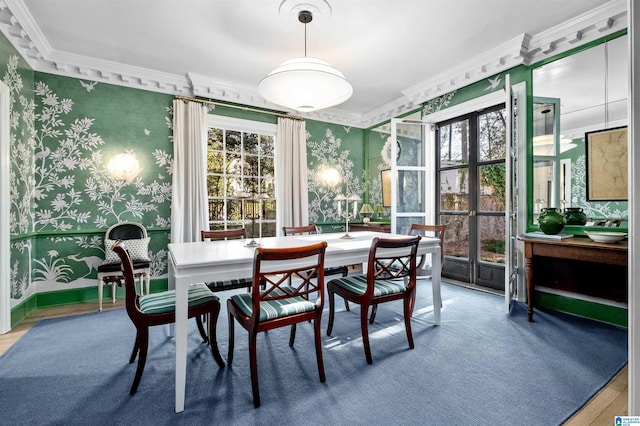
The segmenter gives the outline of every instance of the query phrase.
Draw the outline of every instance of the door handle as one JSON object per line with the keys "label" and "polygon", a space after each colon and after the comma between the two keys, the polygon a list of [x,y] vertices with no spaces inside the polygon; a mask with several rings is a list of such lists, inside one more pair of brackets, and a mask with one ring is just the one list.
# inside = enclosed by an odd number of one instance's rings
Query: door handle
{"label": "door handle", "polygon": [[476,211],[470,211],[468,215],[470,217],[475,217],[476,215]]}

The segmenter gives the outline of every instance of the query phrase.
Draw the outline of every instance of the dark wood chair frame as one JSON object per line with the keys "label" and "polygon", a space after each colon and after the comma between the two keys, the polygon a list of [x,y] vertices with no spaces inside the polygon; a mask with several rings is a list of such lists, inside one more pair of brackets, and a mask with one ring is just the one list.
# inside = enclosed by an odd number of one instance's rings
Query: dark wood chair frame
{"label": "dark wood chair frame", "polygon": [[[427,233],[433,232],[440,241],[441,265],[442,266],[444,262],[444,240],[446,225],[431,225],[412,223],[408,233],[410,235],[416,235],[427,236]],[[422,276],[431,276],[431,270],[426,270],[422,269],[427,255],[422,255],[417,266],[417,275]]]}
{"label": "dark wood chair frame", "polygon": [[[308,225],[306,226],[286,226],[282,227],[284,236],[300,235],[309,234],[309,235],[320,234],[322,233],[320,228],[316,225]],[[349,273],[348,266],[339,266],[337,267],[330,267],[324,269],[324,273],[325,277],[333,275],[340,275],[345,278]],[[349,309],[348,301],[345,300],[345,306],[346,310],[350,310]]]}
{"label": "dark wood chair frame", "polygon": [[[324,259],[327,243],[321,242],[316,244],[298,247],[269,249],[260,247],[256,249],[253,266],[254,270],[251,294],[252,298],[252,316],[246,316],[231,297],[227,301],[229,332],[229,341],[227,362],[230,366],[233,360],[234,344],[234,318],[249,333],[249,349],[251,377],[254,407],[259,408],[260,402],[257,362],[257,333],[291,325],[289,346],[293,347],[295,340],[296,324],[313,320],[315,341],[316,357],[320,381],[325,383],[325,374],[322,353],[321,328],[321,317],[324,305]],[[295,297],[301,297],[312,301],[315,294],[315,310],[298,313],[283,317],[263,321],[259,320],[261,303]],[[270,266],[281,260],[303,259],[300,267],[277,270]],[[291,277],[295,278],[294,286],[290,286]],[[311,274],[317,278],[311,280]],[[284,296],[280,290],[287,292]],[[313,270],[313,274],[307,273]]]}
{"label": "dark wood chair frame", "polygon": [[[135,290],[134,270],[130,255],[126,249],[126,244],[119,240],[113,247],[114,252],[120,257],[124,279],[126,312],[136,328],[136,338],[129,362],[133,363],[138,356],[138,363],[134,380],[130,390],[130,395],[134,395],[137,391],[144,370],[147,357],[149,336],[149,327],[159,325],[175,323],[175,310],[162,313],[149,314],[140,312],[139,297]],[[188,317],[198,317],[204,315],[208,316],[208,341],[210,345],[212,354],[219,367],[223,368],[225,364],[219,352],[216,337],[216,326],[221,304],[217,299],[209,302],[189,307],[188,312]]]}
{"label": "dark wood chair frame", "polygon": [[[336,294],[349,301],[360,305],[360,319],[364,350],[367,363],[372,364],[372,358],[368,330],[369,320],[368,316],[369,308],[379,304],[401,299],[404,304],[404,321],[409,347],[413,350],[414,344],[411,327],[411,316],[415,305],[417,252],[420,236],[401,238],[374,238],[369,252],[366,277],[367,283],[367,288],[363,295],[353,293],[336,284],[335,280],[329,281],[327,286],[329,301],[329,317],[327,329],[327,335],[331,335],[335,313],[335,298]],[[394,280],[402,278],[405,282],[405,291],[397,293],[379,296],[374,296],[375,280]],[[401,249],[406,248],[400,255],[391,254],[387,249]]]}
{"label": "dark wood chair frame", "polygon": [[[119,263],[103,263],[97,267],[98,290],[99,298],[99,311],[102,311],[103,305],[103,286],[107,285],[111,285],[112,289],[112,300],[114,304],[116,300],[116,286],[121,285],[122,274]],[[120,222],[109,227],[105,234],[105,239],[116,240],[143,239],[148,237],[146,229],[142,224],[134,222]],[[149,292],[151,268],[151,262],[148,260],[133,260],[134,270],[134,277],[140,279],[140,293],[143,294],[145,289]]]}
{"label": "dark wood chair frame", "polygon": [[[238,229],[220,230],[207,231],[201,230],[201,240],[204,241],[208,240],[212,241],[216,241],[228,239],[242,239],[246,238],[246,231],[243,227]],[[246,287],[250,291],[250,284],[241,284],[239,285],[232,285],[221,287],[209,287],[213,292],[229,290]],[[199,317],[196,317],[196,322],[198,329],[203,341],[207,342],[207,334],[204,328],[203,322],[203,318]]]}
{"label": "dark wood chair frame", "polygon": [[[444,262],[444,240],[446,225],[429,225],[412,223],[409,230],[408,235],[416,235],[427,236],[427,233],[434,233],[436,237],[440,239],[441,265],[441,269]],[[429,277],[432,275],[432,271],[423,269],[424,264],[427,256],[422,254],[417,262],[416,273],[418,277]],[[371,312],[369,322],[373,325],[377,311],[377,305],[373,305]]]}

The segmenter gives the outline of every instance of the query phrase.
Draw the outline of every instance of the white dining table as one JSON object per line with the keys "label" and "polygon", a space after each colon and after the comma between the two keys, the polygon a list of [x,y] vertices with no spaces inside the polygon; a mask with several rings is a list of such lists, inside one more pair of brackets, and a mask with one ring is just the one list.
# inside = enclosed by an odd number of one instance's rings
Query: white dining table
{"label": "white dining table", "polygon": [[[178,243],[169,243],[169,288],[174,288],[176,293],[175,350],[175,413],[184,412],[186,379],[187,341],[187,297],[189,285],[200,282],[250,277],[252,273],[255,247],[246,247],[248,240],[235,239],[231,240]],[[302,246],[324,241],[328,243],[325,255],[325,267],[332,267],[367,263],[369,251],[373,237],[390,238],[407,238],[403,235],[362,231],[349,233],[352,239],[343,239],[344,233],[334,233],[280,237],[271,237],[255,239],[261,246],[267,248],[281,248]],[[434,237],[423,237],[419,243],[418,254],[432,253],[432,285],[434,321],[436,325],[440,324],[441,297],[440,282],[441,261],[439,239]]]}

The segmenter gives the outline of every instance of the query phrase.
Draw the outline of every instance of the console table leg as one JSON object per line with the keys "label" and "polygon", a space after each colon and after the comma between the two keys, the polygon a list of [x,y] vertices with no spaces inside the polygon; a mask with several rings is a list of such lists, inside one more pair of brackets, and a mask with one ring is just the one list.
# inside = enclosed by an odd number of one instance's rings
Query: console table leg
{"label": "console table leg", "polygon": [[534,292],[533,271],[532,258],[529,257],[525,259],[526,274],[527,292],[528,316],[528,321],[531,322],[533,321],[533,302]]}

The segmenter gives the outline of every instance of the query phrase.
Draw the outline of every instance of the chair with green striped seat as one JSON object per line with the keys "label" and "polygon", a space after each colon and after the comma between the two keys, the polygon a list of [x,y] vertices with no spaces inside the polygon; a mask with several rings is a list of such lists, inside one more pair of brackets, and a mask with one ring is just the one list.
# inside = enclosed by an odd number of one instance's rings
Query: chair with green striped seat
{"label": "chair with green striped seat", "polygon": [[[446,225],[431,225],[412,223],[409,230],[408,235],[433,236],[439,239],[441,264],[440,262],[441,270],[444,264],[444,241]],[[416,272],[417,278],[421,277],[430,278],[432,277],[432,268],[426,269],[424,266],[426,258],[429,254],[423,254],[418,258],[417,263]],[[372,308],[369,321],[371,325],[375,320],[377,310],[377,306],[375,304]]]}
{"label": "chair with green striped seat", "polygon": [[249,333],[249,351],[253,401],[256,408],[260,406],[257,364],[257,333],[291,325],[289,346],[293,348],[297,324],[313,321],[317,365],[321,382],[326,381],[322,357],[321,328],[321,316],[324,304],[324,259],[327,243],[321,242],[313,245],[284,248],[257,248],[254,255],[252,288],[250,293],[242,293],[231,296],[227,301],[229,331],[228,364],[232,365],[234,346],[234,318]]}
{"label": "chair with green striped seat", "polygon": [[[250,291],[252,279],[249,277],[244,278],[205,282],[205,285],[213,292],[229,290],[241,288],[246,288]],[[237,229],[201,231],[201,241],[216,241],[228,239],[242,239],[246,238],[246,232],[244,228]],[[198,317],[196,319],[197,326],[203,341],[207,341],[207,335],[204,328],[202,318]]]}
{"label": "chair with green striped seat", "polygon": [[[118,241],[113,245],[113,251],[120,257],[125,289],[125,304],[127,313],[136,328],[136,339],[129,363],[133,363],[138,356],[138,364],[134,380],[130,390],[130,396],[136,393],[144,370],[148,351],[149,327],[159,325],[175,323],[175,291],[171,290],[139,296],[135,290],[134,267],[129,253],[126,249],[126,242]],[[188,298],[188,318],[206,315],[208,319],[208,342],[210,343],[212,355],[220,368],[224,368],[224,362],[218,350],[216,338],[216,326],[220,308],[219,298],[214,294],[203,284],[197,284],[189,287]]]}
{"label": "chair with green striped seat", "polygon": [[363,343],[367,363],[371,364],[372,360],[368,330],[369,323],[368,318],[369,307],[396,300],[402,300],[404,304],[404,321],[409,347],[414,348],[411,326],[411,317],[415,303],[416,285],[416,272],[417,250],[421,236],[414,236],[405,238],[374,238],[369,251],[366,275],[359,274],[331,280],[327,286],[329,301],[329,317],[327,331],[327,335],[331,335],[335,311],[335,298],[336,294],[349,301],[360,305],[360,318]]}

